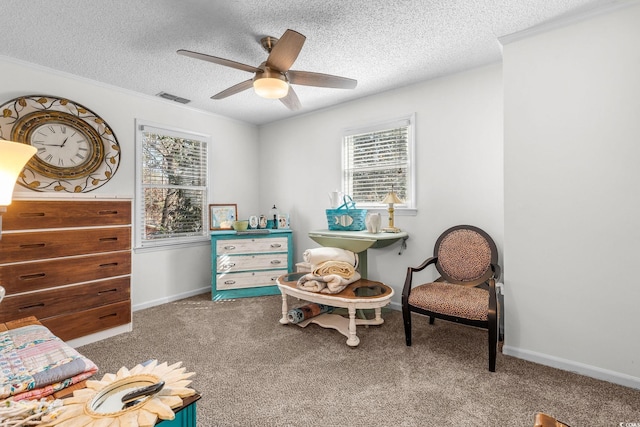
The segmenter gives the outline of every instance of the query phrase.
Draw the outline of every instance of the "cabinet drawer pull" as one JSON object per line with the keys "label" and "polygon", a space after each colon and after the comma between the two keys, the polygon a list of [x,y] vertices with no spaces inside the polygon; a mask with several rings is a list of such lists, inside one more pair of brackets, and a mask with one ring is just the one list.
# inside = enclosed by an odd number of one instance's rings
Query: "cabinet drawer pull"
{"label": "cabinet drawer pull", "polygon": [[98,295],[101,295],[109,293],[117,292],[117,288],[113,288],[111,289],[100,291],[98,291]]}
{"label": "cabinet drawer pull", "polygon": [[112,262],[114,263],[110,263],[100,264],[99,267],[102,268],[115,267],[119,264],[116,262]]}
{"label": "cabinet drawer pull", "polygon": [[273,276],[275,277],[271,277],[270,281],[275,282],[277,280],[278,276]]}
{"label": "cabinet drawer pull", "polygon": [[33,244],[25,244],[18,246],[22,249],[28,249],[41,248],[46,246],[46,244],[44,243],[35,243]]}
{"label": "cabinet drawer pull", "polygon": [[272,259],[271,264],[276,265],[281,264],[281,261],[279,260],[273,260]]}
{"label": "cabinet drawer pull", "polygon": [[120,212],[117,210],[102,210],[97,212],[99,216],[100,215],[116,215]]}
{"label": "cabinet drawer pull", "polygon": [[21,217],[27,217],[25,218],[34,217],[44,217],[46,213],[42,212],[22,212],[18,215]]}
{"label": "cabinet drawer pull", "polygon": [[224,284],[229,285],[235,284],[236,283],[235,280],[226,280],[224,283]]}
{"label": "cabinet drawer pull", "polygon": [[232,250],[236,249],[236,247],[232,245],[228,245],[230,246],[225,246],[224,249],[227,250]]}
{"label": "cabinet drawer pull", "polygon": [[101,242],[112,241],[117,241],[118,239],[118,237],[101,237],[103,238],[99,238],[100,243]]}
{"label": "cabinet drawer pull", "polygon": [[281,248],[282,246],[281,244],[277,243],[273,243],[269,246],[272,248]]}
{"label": "cabinet drawer pull", "polygon": [[42,303],[38,303],[22,307],[19,308],[19,311],[22,311],[37,308],[41,308],[45,306],[45,304],[41,302]]}
{"label": "cabinet drawer pull", "polygon": [[223,264],[222,267],[224,269],[228,269],[233,267],[237,264],[233,263],[226,263],[228,264]]}
{"label": "cabinet drawer pull", "polygon": [[31,274],[23,275],[19,276],[19,279],[22,280],[30,280],[42,278],[46,276],[46,274],[44,273],[33,273],[35,274]]}
{"label": "cabinet drawer pull", "polygon": [[112,313],[107,315],[101,316],[100,315],[99,320],[101,320],[111,317],[116,317],[119,315],[116,313]]}

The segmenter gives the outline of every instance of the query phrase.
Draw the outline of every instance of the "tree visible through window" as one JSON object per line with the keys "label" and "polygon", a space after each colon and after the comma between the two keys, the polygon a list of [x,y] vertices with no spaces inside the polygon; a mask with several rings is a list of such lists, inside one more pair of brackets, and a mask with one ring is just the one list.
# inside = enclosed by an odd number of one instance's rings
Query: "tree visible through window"
{"label": "tree visible through window", "polygon": [[207,157],[207,142],[203,136],[178,133],[174,131],[141,125],[139,135],[139,187],[138,196],[140,212],[139,238],[142,247],[145,243],[162,241],[173,243],[177,241],[188,240],[206,235]]}
{"label": "tree visible through window", "polygon": [[413,116],[401,119],[364,128],[346,130],[343,139],[343,191],[351,196],[358,206],[371,207],[380,207],[385,206],[382,201],[392,188],[403,202],[399,207],[413,207],[414,200],[413,171],[412,162],[413,152]]}

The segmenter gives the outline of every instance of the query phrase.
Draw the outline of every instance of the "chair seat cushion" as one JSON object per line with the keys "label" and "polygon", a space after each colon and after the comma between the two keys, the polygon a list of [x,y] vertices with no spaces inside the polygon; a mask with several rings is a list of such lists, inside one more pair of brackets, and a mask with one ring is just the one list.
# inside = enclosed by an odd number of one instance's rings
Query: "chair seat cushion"
{"label": "chair seat cushion", "polygon": [[436,282],[420,285],[412,289],[408,301],[410,305],[436,313],[467,319],[484,321],[488,320],[488,291],[482,288],[470,287],[442,282]]}

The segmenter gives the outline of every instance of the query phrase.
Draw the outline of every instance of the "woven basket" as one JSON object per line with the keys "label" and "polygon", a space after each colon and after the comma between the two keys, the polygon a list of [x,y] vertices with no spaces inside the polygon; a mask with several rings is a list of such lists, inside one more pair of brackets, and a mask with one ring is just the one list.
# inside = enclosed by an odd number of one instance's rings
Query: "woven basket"
{"label": "woven basket", "polygon": [[367,213],[367,209],[355,209],[355,203],[351,197],[352,196],[344,196],[342,205],[335,209],[326,209],[326,213],[329,230],[344,231],[360,231],[366,229],[366,225],[365,221]]}

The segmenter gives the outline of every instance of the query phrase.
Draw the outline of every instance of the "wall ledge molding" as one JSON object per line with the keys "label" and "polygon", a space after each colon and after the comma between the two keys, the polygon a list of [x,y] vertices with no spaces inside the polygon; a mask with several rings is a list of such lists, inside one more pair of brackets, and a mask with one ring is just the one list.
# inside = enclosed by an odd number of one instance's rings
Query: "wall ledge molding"
{"label": "wall ledge molding", "polygon": [[640,0],[614,0],[606,4],[587,7],[574,12],[543,23],[518,32],[498,37],[498,40],[502,46],[543,33],[560,28],[598,16],[629,7],[640,5]]}

